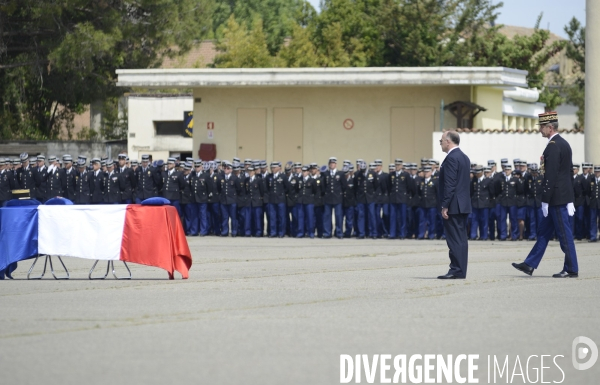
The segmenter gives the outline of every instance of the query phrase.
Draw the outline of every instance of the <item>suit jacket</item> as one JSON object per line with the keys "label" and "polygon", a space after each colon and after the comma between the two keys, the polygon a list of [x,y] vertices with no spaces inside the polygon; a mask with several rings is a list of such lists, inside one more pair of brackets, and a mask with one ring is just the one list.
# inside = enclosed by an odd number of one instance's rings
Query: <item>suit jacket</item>
{"label": "suit jacket", "polygon": [[470,182],[470,160],[459,148],[455,148],[447,155],[442,164],[439,177],[438,189],[438,200],[441,208],[448,208],[448,214],[466,214],[471,213]]}
{"label": "suit jacket", "polygon": [[570,146],[567,141],[558,134],[556,134],[547,145],[543,153],[544,175],[544,179],[542,197],[542,202],[548,203],[550,207],[574,202],[574,195],[572,171],[572,152]]}

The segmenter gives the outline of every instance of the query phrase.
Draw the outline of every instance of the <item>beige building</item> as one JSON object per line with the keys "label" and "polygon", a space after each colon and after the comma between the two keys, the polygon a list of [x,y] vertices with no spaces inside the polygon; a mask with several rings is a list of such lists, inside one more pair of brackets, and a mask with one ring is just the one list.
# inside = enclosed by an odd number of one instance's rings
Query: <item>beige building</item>
{"label": "beige building", "polygon": [[[190,151],[197,157],[200,143],[216,144],[218,158],[230,160],[234,157],[286,161],[318,162],[323,163],[332,155],[341,160],[361,158],[368,160],[382,158],[386,162],[398,157],[410,162],[433,155],[432,142],[434,132],[464,125],[449,111],[442,108],[457,101],[483,108],[470,120],[472,127],[465,128],[501,129],[507,124],[504,91],[514,91],[526,86],[526,71],[495,67],[430,67],[426,68],[313,68],[291,69],[172,69],[118,70],[118,85],[123,87],[193,89],[194,134]],[[136,138],[149,136],[131,131],[133,119],[136,131],[152,130],[152,124],[138,125],[130,107],[129,116],[130,123],[129,144],[132,153],[138,153]],[[523,127],[529,127],[541,106],[531,102],[530,110],[519,113]]]}

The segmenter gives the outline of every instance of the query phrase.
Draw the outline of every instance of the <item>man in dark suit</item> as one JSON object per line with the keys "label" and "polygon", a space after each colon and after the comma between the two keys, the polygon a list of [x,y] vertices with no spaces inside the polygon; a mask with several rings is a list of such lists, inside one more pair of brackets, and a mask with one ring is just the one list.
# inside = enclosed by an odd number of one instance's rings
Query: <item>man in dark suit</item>
{"label": "man in dark suit", "polygon": [[549,240],[558,234],[561,249],[565,254],[564,264],[561,272],[552,276],[556,278],[565,278],[578,277],[578,264],[569,217],[575,214],[572,168],[572,151],[567,141],[558,134],[558,118],[556,112],[548,112],[539,115],[539,130],[544,138],[548,138],[548,142],[541,159],[544,172],[542,196],[542,204],[543,218],[537,230],[537,241],[524,262],[511,264],[517,269],[529,275],[537,268],[544,254]]}
{"label": "man in dark suit", "polygon": [[438,199],[441,209],[441,214],[444,221],[444,228],[447,244],[449,248],[450,268],[447,274],[438,277],[438,279],[465,279],[467,274],[468,254],[467,219],[468,215],[471,211],[470,182],[470,159],[459,149],[460,138],[457,132],[449,131],[443,134],[440,143],[442,149],[447,155],[441,166],[438,185],[439,186]]}

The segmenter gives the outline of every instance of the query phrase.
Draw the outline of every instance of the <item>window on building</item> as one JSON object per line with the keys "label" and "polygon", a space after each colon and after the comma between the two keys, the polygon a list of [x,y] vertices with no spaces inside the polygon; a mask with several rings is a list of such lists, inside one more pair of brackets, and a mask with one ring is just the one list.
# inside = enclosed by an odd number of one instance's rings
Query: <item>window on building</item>
{"label": "window on building", "polygon": [[174,135],[181,136],[183,129],[183,121],[154,121],[156,133],[157,136]]}

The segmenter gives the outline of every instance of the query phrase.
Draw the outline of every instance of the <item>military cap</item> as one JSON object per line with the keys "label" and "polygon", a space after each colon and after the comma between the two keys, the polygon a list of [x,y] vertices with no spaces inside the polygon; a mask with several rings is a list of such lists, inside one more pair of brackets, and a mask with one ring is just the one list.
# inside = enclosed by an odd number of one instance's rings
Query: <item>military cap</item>
{"label": "military cap", "polygon": [[186,157],[186,160],[184,161],[192,163],[194,162],[194,159],[191,157]]}
{"label": "military cap", "polygon": [[296,168],[300,168],[302,167],[302,163],[301,162],[298,162],[294,163],[293,167]]}
{"label": "military cap", "polygon": [[582,167],[583,169],[587,168],[591,168],[592,164],[590,163],[584,162],[583,164],[582,162]]}
{"label": "military cap", "polygon": [[53,162],[57,160],[57,157],[55,155],[51,155],[48,157],[48,161],[51,162]]}
{"label": "military cap", "polygon": [[250,164],[252,163],[252,159],[248,158],[247,158],[245,159],[244,160],[244,164]]}
{"label": "military cap", "polygon": [[596,165],[592,168],[594,168],[594,172],[596,172],[600,171],[600,165]]}
{"label": "military cap", "polygon": [[132,161],[131,159],[131,164],[132,166],[136,165],[135,166],[139,165],[139,163],[137,159],[133,159]]}
{"label": "military cap", "polygon": [[476,173],[483,172],[483,166],[481,165],[476,165],[473,169],[474,172]]}
{"label": "military cap", "polygon": [[108,157],[101,157],[101,161],[104,160],[104,161],[108,160]]}
{"label": "military cap", "polygon": [[556,111],[549,111],[551,112],[546,112],[538,115],[538,121],[537,125],[542,125],[552,123],[558,123],[558,115]]}
{"label": "military cap", "polygon": [[507,163],[508,164],[504,164],[503,167],[503,169],[512,169],[512,165],[511,165]]}
{"label": "military cap", "polygon": [[214,159],[214,161],[216,164],[220,164],[221,162],[222,161],[218,158]]}
{"label": "military cap", "polygon": [[303,165],[301,170],[303,171],[307,171],[309,170],[309,166]]}
{"label": "military cap", "polygon": [[495,166],[496,164],[495,160],[488,160],[487,163],[488,166]]}
{"label": "military cap", "polygon": [[202,160],[200,159],[195,160],[193,162],[194,166],[199,167],[197,166],[202,166]]}
{"label": "military cap", "polygon": [[470,162],[470,168],[473,169],[477,166],[477,164],[472,162],[471,164]]}
{"label": "military cap", "polygon": [[260,163],[260,168],[265,169],[263,168],[267,168],[267,162],[264,160],[263,159]]}
{"label": "military cap", "polygon": [[337,163],[337,158],[335,157],[330,157],[328,163]]}
{"label": "military cap", "polygon": [[127,155],[123,153],[119,153],[121,154],[118,154],[118,158],[119,160],[124,159],[128,158],[127,157]]}
{"label": "military cap", "polygon": [[321,165],[320,172],[325,173],[327,170],[327,166],[323,165],[322,167]]}
{"label": "military cap", "polygon": [[369,164],[369,168],[372,169],[376,168],[376,163],[373,162]]}
{"label": "military cap", "polygon": [[484,172],[491,172],[491,167],[489,166],[485,166],[483,169]]}
{"label": "military cap", "polygon": [[310,163],[310,168],[313,169],[317,169],[319,168],[317,163]]}
{"label": "military cap", "polygon": [[357,159],[356,162],[358,164],[362,163],[363,162],[365,161],[362,159]]}
{"label": "military cap", "polygon": [[366,162],[362,161],[364,162],[360,162],[359,165],[360,169],[363,170],[367,168]]}
{"label": "military cap", "polygon": [[45,156],[43,155],[38,155],[37,157],[37,161],[43,161],[45,160]]}
{"label": "military cap", "polygon": [[0,165],[6,165],[7,163],[6,159],[2,158],[0,158]]}
{"label": "military cap", "polygon": [[14,159],[12,163],[14,164],[12,165],[16,165],[20,164],[21,160],[20,162],[20,159]]}
{"label": "military cap", "polygon": [[396,168],[394,163],[392,163],[388,165],[388,169],[391,170],[395,170],[395,168]]}
{"label": "military cap", "polygon": [[348,167],[348,171],[354,171],[354,166],[351,164],[349,164]]}
{"label": "military cap", "polygon": [[379,166],[383,164],[383,161],[380,159],[375,159],[374,163],[375,163],[376,166]]}
{"label": "military cap", "polygon": [[102,167],[106,166],[107,160],[101,160],[101,165]]}
{"label": "military cap", "polygon": [[160,159],[156,161],[156,167],[164,167],[162,166],[166,163],[161,159]]}
{"label": "military cap", "polygon": [[256,160],[254,161],[252,161],[251,165],[256,168],[259,168],[261,163],[260,161]]}
{"label": "military cap", "polygon": [[101,163],[101,160],[98,158],[92,158],[91,161],[91,163]]}
{"label": "military cap", "polygon": [[399,158],[396,158],[394,162],[396,165],[399,164],[403,164],[403,160]]}
{"label": "military cap", "polygon": [[281,162],[276,161],[272,161],[274,162],[271,162],[270,167],[281,167]]}
{"label": "military cap", "polygon": [[172,164],[176,163],[177,159],[173,157],[171,157],[167,159],[167,163],[174,163]]}
{"label": "military cap", "polygon": [[575,169],[579,169],[580,167],[580,165],[578,164],[573,164],[572,168]]}
{"label": "military cap", "polygon": [[432,171],[432,167],[428,165],[424,165],[422,168],[422,171],[426,172],[431,171]]}
{"label": "military cap", "polygon": [[253,166],[251,165],[246,169],[249,171],[254,171],[255,170]]}
{"label": "military cap", "polygon": [[435,165],[436,163],[435,159],[429,159],[428,162],[429,165]]}
{"label": "military cap", "polygon": [[236,157],[234,157],[233,160],[233,162],[238,162],[239,163],[240,162],[240,158]]}
{"label": "military cap", "polygon": [[508,158],[502,158],[501,161],[501,165],[508,164],[509,160],[508,162]]}
{"label": "military cap", "polygon": [[183,166],[184,170],[191,170],[192,168],[192,162],[188,162],[186,161]]}
{"label": "military cap", "polygon": [[520,159],[519,158],[515,158],[514,160],[513,158],[513,165],[515,165],[519,163],[520,161]]}
{"label": "military cap", "polygon": [[72,162],[72,160],[73,160],[71,155],[67,154],[65,154],[64,156],[63,154],[62,160],[65,162]]}
{"label": "military cap", "polygon": [[85,168],[86,164],[86,161],[81,159],[78,159],[77,164],[79,168]]}
{"label": "military cap", "polygon": [[421,158],[420,163],[423,164],[427,164],[429,160],[428,158]]}
{"label": "military cap", "polygon": [[530,168],[531,168],[532,171],[538,171],[539,168],[537,163],[532,163]]}
{"label": "military cap", "polygon": [[344,165],[351,164],[353,163],[351,161],[346,159],[346,160],[343,161],[343,163]]}
{"label": "military cap", "polygon": [[285,166],[285,170],[288,171],[292,169],[293,161],[288,161]]}
{"label": "military cap", "polygon": [[520,170],[516,170],[511,173],[513,175],[517,175],[521,176],[522,174]]}
{"label": "military cap", "polygon": [[115,163],[112,158],[107,160],[106,161],[106,165],[107,167],[111,167],[114,166]]}
{"label": "military cap", "polygon": [[223,167],[228,168],[233,168],[233,164],[230,162],[226,160],[225,159],[222,163]]}
{"label": "military cap", "polygon": [[23,162],[27,161],[29,157],[28,153],[25,152],[20,154],[20,161]]}
{"label": "military cap", "polygon": [[38,158],[39,157],[34,156],[29,159],[31,163],[37,162]]}

